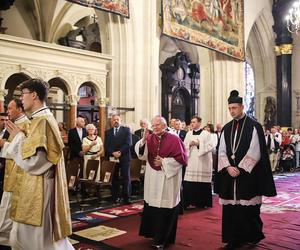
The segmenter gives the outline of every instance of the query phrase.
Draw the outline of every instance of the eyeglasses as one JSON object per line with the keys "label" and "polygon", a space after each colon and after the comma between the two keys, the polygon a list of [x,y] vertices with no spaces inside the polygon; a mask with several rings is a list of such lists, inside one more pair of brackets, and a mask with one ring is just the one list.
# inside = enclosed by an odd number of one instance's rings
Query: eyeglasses
{"label": "eyeglasses", "polygon": [[8,121],[10,119],[1,118],[0,120],[3,121]]}
{"label": "eyeglasses", "polygon": [[21,96],[24,96],[26,94],[32,93],[32,91],[27,91],[29,92],[21,92]]}

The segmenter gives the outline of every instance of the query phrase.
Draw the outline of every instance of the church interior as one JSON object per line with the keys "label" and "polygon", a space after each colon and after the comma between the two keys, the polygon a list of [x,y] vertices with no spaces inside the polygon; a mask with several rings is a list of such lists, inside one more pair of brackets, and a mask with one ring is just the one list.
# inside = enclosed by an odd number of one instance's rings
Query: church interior
{"label": "church interior", "polygon": [[[50,87],[47,103],[57,122],[65,124],[67,130],[76,127],[76,117],[83,117],[87,122],[95,124],[99,135],[104,142],[105,132],[109,127],[113,114],[119,114],[124,125],[135,131],[139,129],[141,119],[151,120],[155,115],[162,115],[168,122],[173,118],[178,119],[188,125],[195,114],[202,118],[202,124],[224,125],[232,119],[227,107],[227,98],[232,90],[237,90],[243,98],[246,114],[256,120],[267,129],[274,127],[300,129],[300,72],[298,68],[300,57],[300,2],[296,0],[168,0],[102,0],[96,1],[82,0],[0,0],[0,113],[5,112],[10,99],[21,97],[20,83],[32,78],[40,78],[49,83]],[[95,225],[103,225],[116,229],[115,235],[111,238],[95,241],[78,234],[70,238],[75,249],[150,249],[148,240],[138,236],[138,227],[143,197],[142,179],[138,176],[132,198],[134,206],[124,208],[127,212],[119,210],[105,214],[105,209],[113,210],[115,204],[105,197],[110,193],[109,189],[101,190],[102,200],[92,196],[83,199],[74,186],[69,187],[73,232]],[[299,221],[300,199],[298,167],[297,163],[291,171],[279,171],[274,174],[277,189],[277,201],[267,198],[263,216],[266,229],[266,239],[252,249],[300,249]],[[185,210],[178,228],[176,244],[167,249],[222,249],[221,236],[221,209],[216,195],[213,194],[213,209]],[[231,6],[230,15],[233,23],[239,21],[240,37],[235,41],[241,49],[238,55],[218,48],[215,44],[203,44],[190,39],[199,32],[183,35],[176,29],[188,24],[187,9],[192,9],[193,26],[205,27],[204,37],[219,36],[218,31],[228,28],[225,21],[218,16],[226,13],[226,7],[213,14],[214,3],[221,7],[229,2]],[[290,24],[286,17],[294,2],[298,3],[298,15]],[[200,5],[204,7],[201,13],[193,14]],[[168,19],[167,10],[171,10],[172,22]],[[176,30],[177,34],[170,35],[168,28]],[[114,12],[114,4],[124,12]],[[92,5],[99,2],[100,9]],[[215,29],[205,28],[213,24]],[[73,173],[67,171],[67,176]]]}

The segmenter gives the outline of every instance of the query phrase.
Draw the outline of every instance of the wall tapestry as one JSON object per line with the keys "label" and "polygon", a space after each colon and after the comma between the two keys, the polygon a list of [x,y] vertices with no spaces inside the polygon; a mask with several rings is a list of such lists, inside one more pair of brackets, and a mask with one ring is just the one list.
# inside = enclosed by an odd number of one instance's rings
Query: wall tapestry
{"label": "wall tapestry", "polygon": [[209,48],[241,60],[245,60],[244,37],[244,0],[162,0],[163,34],[191,43]]}
{"label": "wall tapestry", "polygon": [[127,18],[129,18],[129,0],[67,0],[67,1],[79,4],[85,6],[94,8],[109,12],[123,16]]}

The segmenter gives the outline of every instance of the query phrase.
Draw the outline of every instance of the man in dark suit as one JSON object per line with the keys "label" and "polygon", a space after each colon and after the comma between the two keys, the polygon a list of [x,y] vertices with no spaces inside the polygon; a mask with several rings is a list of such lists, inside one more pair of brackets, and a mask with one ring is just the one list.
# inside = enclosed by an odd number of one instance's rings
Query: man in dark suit
{"label": "man in dark suit", "polygon": [[148,125],[149,123],[147,119],[141,119],[140,122],[140,126],[141,128],[135,131],[134,134],[139,137],[139,141],[141,138],[142,140],[143,134],[146,128],[148,128]]}
{"label": "man in dark suit", "polygon": [[68,135],[68,144],[70,152],[70,160],[78,160],[80,164],[81,174],[82,177],[83,169],[83,156],[84,154],[82,150],[82,139],[87,136],[87,132],[85,128],[84,129],[85,123],[85,122],[84,118],[80,117],[79,116],[76,120],[76,127],[69,130]]}
{"label": "man in dark suit", "polygon": [[117,177],[119,176],[118,172],[121,171],[122,183],[123,189],[122,193],[123,201],[126,205],[130,203],[130,193],[131,189],[130,174],[130,162],[131,158],[130,147],[132,144],[132,139],[130,129],[121,125],[121,120],[120,116],[115,114],[111,117],[112,127],[105,131],[105,153],[108,158],[112,161],[118,162],[119,168],[116,169],[115,176],[113,180],[113,198],[117,200],[118,192],[118,182]]}
{"label": "man in dark suit", "polygon": [[[8,131],[6,129],[6,124],[8,120],[8,114],[6,113],[0,113],[0,139],[8,139],[9,135]],[[0,199],[1,201],[3,190],[3,184],[5,168],[5,158],[0,158]]]}
{"label": "man in dark suit", "polygon": [[185,138],[185,137],[187,133],[185,130],[182,130],[182,124],[180,120],[178,119],[176,119],[175,122],[174,126],[175,132],[180,138],[183,142]]}

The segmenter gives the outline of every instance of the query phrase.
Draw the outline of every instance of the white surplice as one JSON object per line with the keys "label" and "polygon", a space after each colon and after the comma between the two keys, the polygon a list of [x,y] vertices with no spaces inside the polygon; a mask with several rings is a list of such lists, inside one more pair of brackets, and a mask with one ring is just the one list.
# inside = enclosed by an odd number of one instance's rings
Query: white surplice
{"label": "white surplice", "polygon": [[[0,245],[10,245],[9,237],[12,227],[13,223],[11,219],[10,220],[11,199],[12,193],[10,192],[3,191],[0,208]],[[7,148],[9,144],[9,142],[5,142],[0,152],[0,157],[8,159],[12,159],[11,158],[7,156]],[[24,115],[20,117],[14,122],[17,125],[25,122],[29,119]]]}
{"label": "white surplice", "polygon": [[[14,161],[25,171],[32,175],[44,175],[44,206],[42,223],[41,227],[29,225],[13,221],[13,226],[10,235],[12,250],[73,250],[74,248],[66,237],[65,238],[55,242],[53,240],[52,215],[54,206],[53,202],[54,198],[54,178],[49,177],[53,174],[51,168],[53,164],[47,160],[46,152],[42,150],[37,151],[37,154],[29,158],[22,160],[22,148],[25,137],[24,132],[19,132],[8,146],[7,150],[7,154],[14,157]],[[45,109],[33,116],[35,117],[47,114],[48,115],[52,115],[49,109]],[[64,161],[63,157],[59,160]]]}
{"label": "white surplice", "polygon": [[[216,148],[217,142],[212,134],[205,130],[203,130],[200,135],[193,135],[193,131],[189,131],[186,136],[184,142],[185,146],[187,150],[188,160],[188,164],[186,168],[185,176],[184,177],[184,181],[194,182],[211,183],[212,179],[212,172],[213,168],[212,161],[212,151]],[[191,141],[199,141],[199,146],[190,146]]]}
{"label": "white surplice", "polygon": [[182,178],[182,165],[173,158],[164,158],[162,162],[162,170],[160,171],[154,170],[147,161],[148,157],[147,158],[148,153],[147,144],[145,146],[144,154],[142,155],[139,154],[139,150],[142,145],[142,139],[136,143],[135,148],[136,153],[141,160],[147,160],[145,171],[144,184],[144,198],[145,202],[154,207],[161,208],[173,208],[177,206],[180,201],[180,190]]}
{"label": "white surplice", "polygon": [[[253,129],[251,142],[248,150],[246,154],[240,162],[239,161],[238,167],[244,169],[246,172],[251,173],[251,172],[260,159],[261,157],[260,149],[259,144],[259,140],[256,128],[254,127]],[[236,204],[245,205],[254,205],[261,204],[262,202],[262,197],[260,196],[256,196],[249,200],[237,200],[236,197],[236,181],[234,181],[234,199],[232,200],[219,199],[219,203],[223,205],[238,205]],[[218,171],[219,171],[231,165],[230,164],[226,151],[226,146],[224,134],[223,132],[220,139],[219,151],[218,162]]]}

